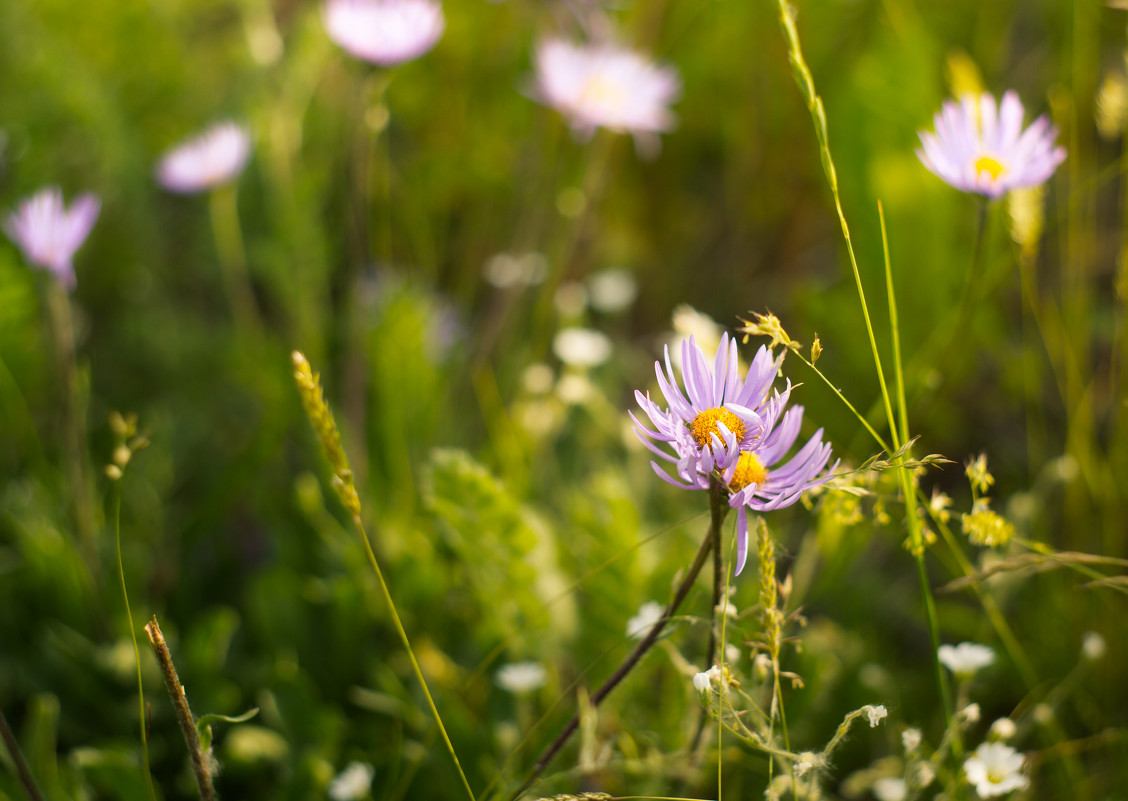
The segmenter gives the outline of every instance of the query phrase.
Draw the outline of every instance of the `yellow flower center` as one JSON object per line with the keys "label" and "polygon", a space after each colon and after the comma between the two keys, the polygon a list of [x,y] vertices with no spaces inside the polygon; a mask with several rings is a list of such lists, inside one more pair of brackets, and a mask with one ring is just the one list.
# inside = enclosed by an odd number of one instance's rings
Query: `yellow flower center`
{"label": "yellow flower center", "polygon": [[744,438],[744,422],[735,414],[726,408],[714,407],[701,412],[695,417],[690,426],[692,435],[696,442],[702,447],[709,446],[711,451],[711,435],[716,434],[723,442],[724,438],[720,432],[717,423],[722,422],[735,436],[738,443]]}
{"label": "yellow flower center", "polygon": [[729,485],[731,490],[736,492],[751,484],[761,485],[767,480],[769,472],[753,452],[741,452],[735,471]]}
{"label": "yellow flower center", "polygon": [[1006,169],[1003,164],[991,156],[983,155],[976,159],[974,166],[977,174],[987,173],[993,180],[997,180]]}

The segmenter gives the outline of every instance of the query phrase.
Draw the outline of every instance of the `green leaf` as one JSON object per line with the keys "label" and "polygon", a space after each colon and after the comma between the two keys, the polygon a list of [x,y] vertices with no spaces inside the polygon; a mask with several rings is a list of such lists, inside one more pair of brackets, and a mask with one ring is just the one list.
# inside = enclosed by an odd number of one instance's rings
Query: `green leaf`
{"label": "green leaf", "polygon": [[196,724],[202,748],[206,751],[211,747],[212,736],[211,724],[216,722],[241,723],[250,720],[258,714],[259,708],[255,707],[238,716],[230,716],[213,713],[203,715],[197,720]]}

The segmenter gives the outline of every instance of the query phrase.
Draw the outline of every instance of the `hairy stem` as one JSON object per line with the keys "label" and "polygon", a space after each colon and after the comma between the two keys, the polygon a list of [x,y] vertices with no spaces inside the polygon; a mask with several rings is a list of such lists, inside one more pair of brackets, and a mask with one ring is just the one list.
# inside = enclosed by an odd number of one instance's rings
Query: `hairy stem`
{"label": "hairy stem", "polygon": [[152,620],[146,625],[145,629],[159,664],[186,742],[201,801],[216,801],[217,797],[212,782],[211,773],[208,767],[209,760],[201,745],[195,721],[190,709],[184,690],[177,673],[169,650],[161,632],[157,618],[153,616]]}

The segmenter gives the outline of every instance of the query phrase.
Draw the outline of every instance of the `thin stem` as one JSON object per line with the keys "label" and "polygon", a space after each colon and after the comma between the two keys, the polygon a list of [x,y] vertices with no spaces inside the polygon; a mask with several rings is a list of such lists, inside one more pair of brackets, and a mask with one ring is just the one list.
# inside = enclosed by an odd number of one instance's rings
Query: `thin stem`
{"label": "thin stem", "polygon": [[187,745],[201,801],[216,801],[217,797],[212,782],[211,773],[208,766],[209,758],[202,748],[194,718],[191,712],[185,693],[174,666],[171,655],[159,626],[155,614],[145,629],[159,664]]}
{"label": "thin stem", "polygon": [[722,560],[722,551],[720,538],[722,522],[727,513],[726,488],[716,475],[710,477],[710,500],[711,518],[710,535],[712,539],[713,591],[709,620],[709,637],[706,664],[707,668],[717,662],[717,649],[716,626],[717,609],[722,601],[722,583],[723,579]]}
{"label": "thin stem", "polygon": [[393,623],[409,657],[413,671],[422,689],[433,717],[436,722],[441,736],[451,756],[465,790],[471,801],[476,801],[476,797],[468,781],[432,696],[390,592],[374,552],[362,521],[358,514],[353,514],[353,521],[362,542],[369,563],[378,581],[379,585],[392,617]]}
{"label": "thin stem", "polygon": [[877,205],[881,231],[888,303],[894,355],[894,367],[897,390],[897,398],[900,415],[900,440],[906,443],[909,439],[908,407],[906,399],[904,375],[899,329],[899,321],[891,267],[891,263],[886,225],[882,202],[878,200]]}
{"label": "thin stem", "polygon": [[[590,697],[589,702],[593,708],[597,707],[634,667],[654,643],[690,591],[714,544],[714,524],[711,520],[710,528],[685,576],[664,611],[662,616],[619,667]],[[510,798],[517,799],[530,788],[579,726],[580,718],[578,711],[540,756],[523,783]]]}
{"label": "thin stem", "polygon": [[[808,106],[819,145],[823,169],[830,188],[841,229],[845,242],[872,353],[890,432],[895,447],[900,450],[901,442],[870,317],[850,232],[840,199],[835,167],[829,146],[829,138],[824,105],[816,91],[812,75],[803,55],[792,10],[785,0],[777,0],[781,24],[788,44],[789,56],[797,83]],[[940,693],[947,712],[949,695],[946,679],[937,660],[936,651],[939,645],[939,634],[934,603],[923,560],[923,544],[915,505],[916,497],[911,476],[902,464],[900,475],[913,554],[916,561],[923,595]]]}
{"label": "thin stem", "polygon": [[247,270],[246,257],[238,215],[236,186],[230,185],[214,188],[209,194],[209,211],[225,292],[234,317],[239,325],[255,330],[260,330],[262,325],[254,293]]}
{"label": "thin stem", "polygon": [[17,740],[11,730],[4,714],[0,710],[0,734],[15,765],[21,783],[30,801],[44,801],[44,797],[35,780],[20,748]]}
{"label": "thin stem", "polygon": [[76,358],[75,336],[69,296],[56,280],[47,280],[46,298],[50,316],[59,374],[65,400],[65,422],[68,472],[74,498],[75,517],[81,548],[91,576],[97,581],[100,574],[97,553],[93,500],[88,465],[85,396],[80,381]]}
{"label": "thin stem", "polygon": [[139,725],[144,773],[151,797],[156,801],[156,794],[152,779],[147,734],[146,715],[140,653],[125,580],[121,544],[120,519],[121,489],[120,480],[114,482],[111,491],[113,519],[118,570],[122,595],[127,615],[128,626],[134,651],[138,685]]}

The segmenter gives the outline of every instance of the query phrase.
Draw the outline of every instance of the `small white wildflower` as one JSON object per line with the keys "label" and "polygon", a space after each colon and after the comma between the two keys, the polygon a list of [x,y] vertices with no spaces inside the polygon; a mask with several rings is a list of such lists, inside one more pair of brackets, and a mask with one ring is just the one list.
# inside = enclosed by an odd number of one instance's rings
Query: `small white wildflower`
{"label": "small white wildflower", "polygon": [[369,794],[375,771],[371,765],[359,762],[353,761],[337,776],[331,782],[328,789],[329,797],[335,801],[356,801],[365,797]]}
{"label": "small white wildflower", "polygon": [[916,728],[906,728],[902,733],[902,742],[905,753],[910,754],[918,749],[922,740],[922,732]]}
{"label": "small white wildflower", "polygon": [[1002,795],[1028,786],[1028,780],[1021,772],[1024,760],[1024,756],[1011,747],[1000,743],[983,743],[976,750],[964,763],[964,772],[969,783],[973,785],[980,798],[986,798]]}
{"label": "small white wildflower", "polygon": [[651,600],[644,603],[640,606],[637,613],[628,620],[626,628],[627,635],[635,639],[643,639],[660,620],[664,611],[664,607],[659,602]]}
{"label": "small white wildflower", "polygon": [[959,717],[971,724],[977,723],[980,719],[981,715],[981,710],[978,703],[970,703],[958,713]]}
{"label": "small white wildflower", "polygon": [[1082,653],[1084,657],[1090,661],[1096,661],[1102,658],[1107,650],[1107,644],[1102,635],[1095,631],[1089,631],[1084,634],[1082,645]]}
{"label": "small white wildflower", "polygon": [[553,339],[553,351],[562,362],[576,367],[587,368],[598,366],[606,361],[611,356],[612,347],[610,339],[601,332],[591,329],[576,327],[568,327],[559,331]]}
{"label": "small white wildflower", "polygon": [[873,794],[878,801],[903,801],[907,796],[907,786],[904,779],[895,777],[883,777],[878,779],[873,783],[872,790]]}
{"label": "small white wildflower", "polygon": [[1050,725],[1055,720],[1055,714],[1053,708],[1048,704],[1043,702],[1034,706],[1031,713],[1035,721],[1044,726]]}
{"label": "small white wildflower", "polygon": [[1017,729],[1016,724],[1009,718],[1006,717],[995,720],[992,724],[989,730],[988,739],[994,741],[1000,741],[1004,742],[1011,739],[1016,735]]}
{"label": "small white wildflower", "polygon": [[552,388],[554,380],[553,369],[546,364],[538,362],[527,366],[522,374],[522,382],[525,390],[531,394],[544,394]]}
{"label": "small white wildflower", "polygon": [[737,646],[731,643],[725,645],[725,658],[727,663],[732,664],[738,663],[742,655],[741,649]]}
{"label": "small white wildflower", "polygon": [[767,680],[772,668],[772,663],[770,657],[761,652],[756,655],[753,661],[753,671],[758,681],[762,682]]}
{"label": "small white wildflower", "polygon": [[693,679],[694,688],[701,693],[708,692],[715,681],[719,681],[720,673],[718,666],[714,665],[706,671],[697,673]]}
{"label": "small white wildflower", "polygon": [[594,384],[584,375],[570,374],[561,377],[556,387],[556,395],[565,404],[578,406],[587,402],[597,395],[597,390]]}
{"label": "small white wildflower", "polygon": [[561,284],[556,291],[554,297],[554,303],[560,316],[565,319],[573,319],[578,317],[583,313],[588,301],[587,291],[581,283],[574,281],[568,281]]}
{"label": "small white wildflower", "polygon": [[936,774],[934,769],[929,762],[922,762],[917,765],[916,777],[918,786],[923,789],[931,784],[935,780]]}
{"label": "small white wildflower", "polygon": [[995,660],[995,653],[990,647],[970,642],[963,642],[956,646],[948,645],[941,645],[938,650],[939,661],[958,677],[965,678],[969,677],[982,668],[992,664]]}
{"label": "small white wildflower", "polygon": [[876,727],[881,721],[887,717],[888,713],[886,708],[882,705],[868,705],[865,710],[870,727]]}
{"label": "small white wildflower", "polygon": [[801,753],[794,767],[794,772],[797,777],[803,776],[819,765],[819,755],[809,751]]}
{"label": "small white wildflower", "polygon": [[503,689],[516,695],[528,693],[541,687],[546,683],[546,669],[534,660],[503,665],[498,671],[495,677],[496,683]]}
{"label": "small white wildflower", "polygon": [[738,610],[730,601],[724,601],[715,607],[715,611],[730,618],[736,618],[738,615]]}
{"label": "small white wildflower", "polygon": [[638,295],[637,281],[629,271],[621,268],[615,268],[602,271],[590,276],[587,282],[591,305],[599,311],[606,313],[615,313],[628,308]]}

